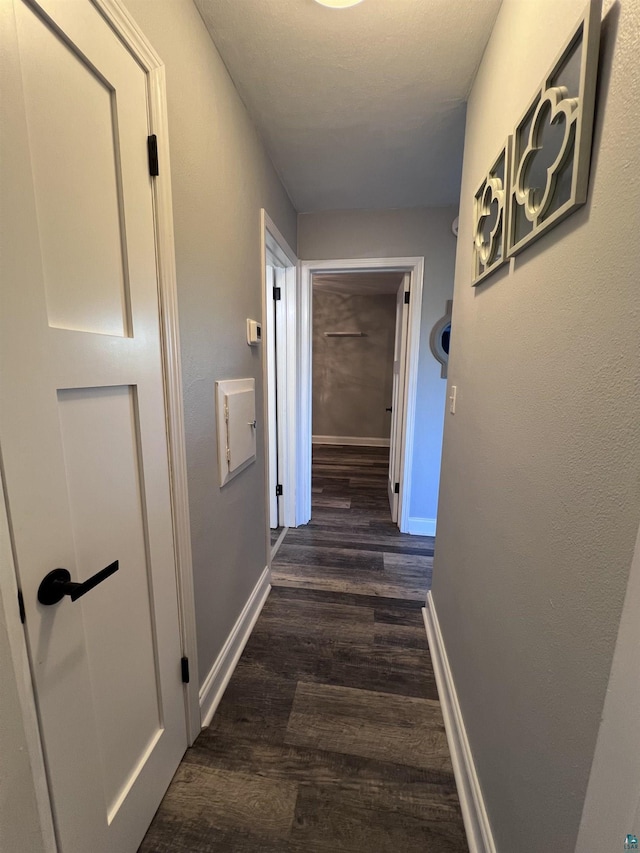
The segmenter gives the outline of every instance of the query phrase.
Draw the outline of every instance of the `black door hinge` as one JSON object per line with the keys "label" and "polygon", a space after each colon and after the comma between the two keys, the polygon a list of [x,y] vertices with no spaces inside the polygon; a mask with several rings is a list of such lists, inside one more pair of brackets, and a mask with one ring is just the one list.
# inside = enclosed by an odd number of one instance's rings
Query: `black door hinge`
{"label": "black door hinge", "polygon": [[409,304],[410,302],[410,291],[406,291],[404,294],[404,302],[405,304]]}
{"label": "black door hinge", "polygon": [[276,487],[275,492],[276,496],[282,496],[283,494],[283,486],[279,483]]}
{"label": "black door hinge", "polygon": [[18,594],[17,594],[19,610],[20,618],[22,624],[25,624],[26,618],[26,614],[24,602],[24,598],[21,590],[18,590]]}
{"label": "black door hinge", "polygon": [[274,285],[273,290],[273,300],[276,301],[280,301],[281,299],[281,288],[279,287],[275,287]]}
{"label": "black door hinge", "polygon": [[400,489],[400,485],[399,482],[396,482],[394,486],[394,492],[395,494],[399,494]]}
{"label": "black door hinge", "polygon": [[182,683],[188,684],[190,680],[189,665],[189,661],[188,657],[181,657],[181,667]]}
{"label": "black door hinge", "polygon": [[157,135],[153,134],[148,136],[148,149],[149,171],[151,176],[159,176],[158,148],[157,143]]}

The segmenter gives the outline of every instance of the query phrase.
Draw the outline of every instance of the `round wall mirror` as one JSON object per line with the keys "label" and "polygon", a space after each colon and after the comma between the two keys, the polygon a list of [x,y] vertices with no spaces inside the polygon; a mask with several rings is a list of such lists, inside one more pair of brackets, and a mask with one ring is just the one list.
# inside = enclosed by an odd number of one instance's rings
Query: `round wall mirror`
{"label": "round wall mirror", "polygon": [[441,364],[441,378],[447,378],[447,372],[450,343],[451,325],[452,300],[446,301],[446,312],[433,327],[430,336],[430,348],[434,358]]}

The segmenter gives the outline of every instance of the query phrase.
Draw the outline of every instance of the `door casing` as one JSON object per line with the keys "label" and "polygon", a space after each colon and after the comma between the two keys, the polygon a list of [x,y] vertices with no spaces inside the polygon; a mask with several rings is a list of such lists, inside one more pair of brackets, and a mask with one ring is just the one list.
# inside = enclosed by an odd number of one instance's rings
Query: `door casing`
{"label": "door casing", "polygon": [[[188,497],[176,275],[165,73],[164,64],[125,7],[117,0],[91,0],[148,76],[149,131],[157,136],[160,173],[153,182],[153,197],[155,228],[166,424],[169,451],[171,503],[182,652],[189,659],[191,672],[198,672],[193,576]],[[47,851],[56,851],[52,814],[40,735],[37,723],[36,701],[32,683],[25,670],[28,665],[26,637],[19,618],[16,577],[10,547],[3,547],[0,556],[0,599],[4,602],[15,678],[23,710],[23,719],[30,755],[33,780],[41,821],[40,831]],[[201,722],[197,679],[193,678],[184,686],[185,714],[188,744],[192,744],[201,730]],[[15,614],[6,604],[15,600]],[[10,535],[3,524],[3,536]],[[28,0],[37,8],[37,0]]]}
{"label": "door casing", "polygon": [[409,273],[411,279],[407,347],[405,393],[402,429],[404,439],[400,467],[400,485],[398,511],[398,523],[401,532],[408,532],[416,406],[424,269],[424,256],[398,258],[338,259],[300,262],[299,315],[297,409],[297,485],[296,514],[297,524],[306,524],[311,518],[312,405],[312,278],[315,273],[330,274],[379,271]]}

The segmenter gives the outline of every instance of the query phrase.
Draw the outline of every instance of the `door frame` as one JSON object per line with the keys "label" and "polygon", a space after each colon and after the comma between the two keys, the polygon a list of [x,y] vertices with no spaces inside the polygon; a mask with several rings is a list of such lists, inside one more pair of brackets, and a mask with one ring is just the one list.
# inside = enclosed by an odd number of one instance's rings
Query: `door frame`
{"label": "door frame", "polygon": [[263,378],[265,477],[265,493],[267,554],[271,556],[269,509],[270,502],[269,453],[269,440],[273,426],[270,422],[269,401],[269,342],[268,338],[267,309],[273,297],[267,277],[267,265],[275,265],[283,271],[279,277],[284,315],[278,326],[278,344],[274,374],[278,377],[278,410],[285,415],[277,420],[280,476],[283,492],[279,512],[284,528],[297,527],[296,506],[297,458],[295,437],[296,433],[297,408],[295,404],[297,383],[297,361],[296,357],[298,292],[298,258],[265,209],[261,208],[260,215],[261,249],[263,351],[262,356]]}
{"label": "door frame", "polygon": [[299,304],[300,326],[298,359],[299,369],[298,394],[298,455],[297,514],[301,525],[311,520],[312,409],[312,281],[314,273],[331,274],[379,271],[392,272],[407,272],[411,275],[407,348],[404,410],[402,422],[402,433],[404,445],[401,461],[399,502],[398,513],[400,532],[408,532],[415,424],[424,270],[424,257],[340,259],[300,261],[300,297]]}
{"label": "door frame", "polygon": [[[86,0],[95,6],[145,72],[148,83],[149,132],[157,136],[160,173],[152,182],[159,304],[159,316],[170,478],[170,491],[176,572],[176,580],[182,653],[189,661],[192,678],[184,687],[185,721],[188,744],[192,745],[201,730],[199,695],[196,629],[184,421],[177,290],[165,70],[163,62],[120,0]],[[47,851],[56,849],[53,831],[53,818],[43,758],[44,753],[37,720],[36,700],[30,674],[25,671],[28,655],[24,626],[20,624],[15,571],[9,545],[0,554],[0,599],[4,601],[16,682],[19,688],[31,761],[33,780],[41,816],[41,830]],[[6,602],[16,602],[14,616],[10,615]],[[30,0],[37,9],[37,0]]]}

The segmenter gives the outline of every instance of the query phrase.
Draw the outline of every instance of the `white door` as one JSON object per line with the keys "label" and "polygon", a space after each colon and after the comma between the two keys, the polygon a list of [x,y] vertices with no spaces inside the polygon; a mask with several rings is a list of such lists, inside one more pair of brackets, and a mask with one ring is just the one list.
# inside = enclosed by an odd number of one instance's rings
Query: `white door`
{"label": "white door", "polygon": [[277,372],[276,349],[276,311],[277,303],[274,298],[275,290],[275,268],[269,263],[266,267],[266,319],[267,375],[268,426],[269,472],[269,503],[270,529],[276,529],[279,525],[279,501],[276,490],[278,483],[278,440],[277,417]]}
{"label": "white door", "polygon": [[[275,269],[275,284],[280,297],[274,301],[275,313],[275,349],[276,371],[276,422],[277,444],[277,484],[283,489],[285,484],[287,459],[286,436],[285,426],[287,419],[287,386],[286,343],[285,290],[287,283],[287,270],[278,265]],[[278,514],[278,527],[285,526],[284,501],[282,495],[277,498]]]}
{"label": "white door", "polygon": [[282,485],[284,461],[286,454],[284,425],[286,421],[286,367],[284,342],[285,328],[284,292],[286,285],[286,270],[280,266],[276,266],[273,258],[269,252],[268,263],[266,268],[267,284],[267,325],[266,334],[267,356],[268,411],[269,461],[269,492],[270,528],[275,529],[284,526],[284,506],[276,488]]}
{"label": "white door", "polygon": [[397,294],[396,325],[394,351],[391,430],[388,490],[391,513],[393,522],[398,522],[399,490],[401,486],[402,478],[401,473],[404,442],[404,411],[406,376],[406,361],[409,307],[404,295],[409,293],[410,279],[410,274],[406,273]]}
{"label": "white door", "polygon": [[[89,0],[18,0],[0,3],[2,75],[0,259],[2,263],[1,360],[3,381],[0,438],[18,580],[24,598],[25,626],[60,853],[134,853],[187,746],[168,468],[151,180],[147,160],[147,77]],[[73,582],[84,582],[117,561],[118,570],[77,600],[65,595],[58,603],[42,604],[37,600],[42,579],[54,569],[67,569]]]}

